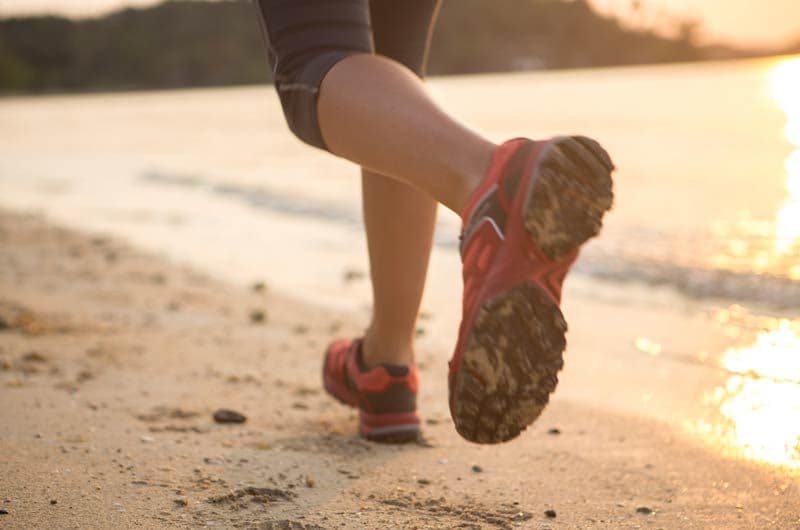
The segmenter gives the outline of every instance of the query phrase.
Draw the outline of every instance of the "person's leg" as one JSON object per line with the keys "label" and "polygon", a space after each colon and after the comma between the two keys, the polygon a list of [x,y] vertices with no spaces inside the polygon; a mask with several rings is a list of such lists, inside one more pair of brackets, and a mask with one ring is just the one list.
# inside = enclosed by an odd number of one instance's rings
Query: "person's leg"
{"label": "person's leg", "polygon": [[[398,62],[374,54],[367,0],[324,0],[314,1],[257,0],[273,60],[276,87],[291,130],[306,142],[422,190],[462,216],[463,309],[457,344],[449,366],[450,409],[456,428],[466,439],[482,443],[498,443],[515,437],[540,415],[557,383],[557,374],[563,364],[566,325],[559,307],[562,283],[582,244],[597,234],[613,198],[610,157],[596,141],[582,137],[559,137],[537,142],[521,137],[496,146],[449,117],[428,96],[420,79]],[[360,407],[361,432],[367,436],[418,432],[419,422],[415,406],[418,385],[415,366],[380,365],[364,371],[361,340],[333,344],[326,353],[324,380],[328,391],[344,402]],[[403,10],[416,5],[411,1],[402,3]]]}
{"label": "person's leg", "polygon": [[[334,341],[326,349],[323,370],[323,384],[328,393],[341,402],[359,408],[359,431],[362,436],[377,441],[402,441],[414,439],[418,435],[420,421],[416,411],[418,374],[413,362],[413,334],[431,246],[436,207],[436,201],[421,191],[381,174],[363,170],[364,211],[370,251],[375,299],[374,317],[367,333],[368,349],[362,339],[342,339]],[[275,82],[290,129],[304,142],[326,150],[317,122],[317,95],[322,79],[332,65],[352,53],[374,53],[372,25],[376,26],[378,51],[399,61],[420,75],[423,69],[429,29],[436,11],[437,0],[416,0],[400,7],[391,0],[375,0],[375,18],[371,20],[368,0],[325,0],[298,2],[279,0],[256,0],[275,76]]]}
{"label": "person's leg", "polygon": [[[406,67],[392,59],[374,54],[368,0],[321,0],[317,2],[289,2],[278,0],[257,0],[274,70],[275,83],[290,127],[303,141],[331,152],[371,170],[395,178],[422,190],[457,213],[461,213],[469,195],[484,177],[496,146],[443,112],[428,95],[420,78]],[[398,10],[414,10],[420,2],[416,0],[396,3]]]}
{"label": "person's leg", "polygon": [[333,153],[380,173],[388,175],[421,189],[452,210],[461,214],[470,195],[484,178],[496,145],[451,118],[430,98],[421,80],[399,63],[378,55],[357,54],[346,57],[331,68],[322,82],[317,107],[319,126],[327,148]]}
{"label": "person's leg", "polygon": [[372,365],[379,363],[410,364],[414,362],[413,343],[418,312],[425,281],[431,246],[437,206],[436,201],[423,192],[390,178],[364,170],[362,183],[364,219],[367,233],[373,294],[373,311],[371,323],[365,335],[364,348],[364,357],[367,364]]}
{"label": "person's leg", "polygon": [[[364,338],[363,356],[367,364],[389,363],[396,364],[411,364],[415,361],[413,345],[417,316],[425,282],[435,224],[437,203],[431,196],[402,182],[366,169],[362,169],[362,188],[364,217],[370,257],[370,265],[373,293],[373,313],[371,323]],[[371,0],[370,7],[376,53],[396,60],[422,78],[424,72],[431,32],[438,9],[439,0],[416,1],[413,9],[398,7],[396,0]]]}

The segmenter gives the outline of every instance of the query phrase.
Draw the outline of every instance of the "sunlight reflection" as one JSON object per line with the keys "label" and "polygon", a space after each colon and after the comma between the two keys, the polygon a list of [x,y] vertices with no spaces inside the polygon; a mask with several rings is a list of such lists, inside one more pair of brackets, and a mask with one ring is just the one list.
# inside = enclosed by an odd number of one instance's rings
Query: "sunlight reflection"
{"label": "sunlight reflection", "polygon": [[655,357],[661,354],[662,349],[661,345],[647,338],[642,337],[637,339],[634,344],[637,349],[642,352]]}
{"label": "sunlight reflection", "polygon": [[773,96],[787,116],[787,123],[785,131],[786,138],[796,148],[787,159],[785,166],[787,173],[786,181],[789,197],[776,216],[776,232],[775,249],[778,254],[785,254],[791,251],[793,246],[800,240],[800,59],[791,59],[779,63],[772,71],[770,77],[770,87]]}
{"label": "sunlight reflection", "polygon": [[773,220],[758,219],[751,216],[749,212],[742,212],[739,218],[730,223],[717,223],[711,227],[717,239],[715,253],[710,260],[713,267],[740,272],[752,272],[786,277],[800,281],[800,181],[800,58],[782,60],[772,67],[768,76],[769,92],[772,99],[784,114],[786,122],[783,136],[791,148],[784,163],[785,173],[783,177],[787,196],[777,211]]}
{"label": "sunlight reflection", "polygon": [[[720,365],[733,374],[726,381],[707,396],[707,403],[718,409],[723,419],[722,424],[702,423],[704,432],[717,434],[726,444],[740,451],[743,456],[770,463],[800,468],[800,368],[800,323],[784,319],[764,318],[759,321],[762,329],[749,346],[730,348],[722,356]],[[738,306],[719,312],[714,319],[721,324],[735,326],[737,322],[744,324],[744,332],[751,321]]]}

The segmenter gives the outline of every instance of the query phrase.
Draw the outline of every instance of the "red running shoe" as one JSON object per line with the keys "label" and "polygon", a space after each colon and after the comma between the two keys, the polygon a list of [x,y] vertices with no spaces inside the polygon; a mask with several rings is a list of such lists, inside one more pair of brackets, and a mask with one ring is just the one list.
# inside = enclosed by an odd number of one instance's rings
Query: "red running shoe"
{"label": "red running shoe", "polygon": [[560,137],[540,142],[519,138],[505,143],[495,152],[486,178],[470,199],[462,215],[463,225],[461,244],[464,286],[463,311],[458,340],[449,371],[449,405],[456,429],[465,439],[479,443],[500,443],[514,438],[540,415],[557,383],[557,373],[562,367],[567,325],[559,308],[562,283],[582,244],[600,231],[603,216],[613,203],[611,172],[615,169],[606,151],[596,141],[583,137]]}
{"label": "red running shoe", "polygon": [[362,339],[334,341],[326,351],[323,369],[323,380],[326,391],[342,403],[359,409],[359,432],[364,438],[374,441],[388,443],[399,443],[417,440],[420,430],[420,421],[416,411],[416,397],[418,390],[418,374],[415,366],[384,364],[369,369],[363,364]]}

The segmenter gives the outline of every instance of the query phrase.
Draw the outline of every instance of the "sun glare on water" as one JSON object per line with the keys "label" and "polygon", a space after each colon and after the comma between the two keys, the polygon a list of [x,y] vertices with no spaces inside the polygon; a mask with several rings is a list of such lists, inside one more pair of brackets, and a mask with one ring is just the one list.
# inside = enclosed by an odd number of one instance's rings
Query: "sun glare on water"
{"label": "sun glare on water", "polygon": [[784,205],[776,215],[776,230],[775,249],[778,254],[785,254],[791,251],[793,247],[800,239],[800,58],[795,58],[778,63],[773,69],[770,75],[770,86],[772,95],[786,115],[787,121],[785,132],[786,139],[794,148],[785,163],[786,173],[786,185],[789,196]]}
{"label": "sun glare on water", "polygon": [[704,431],[719,437],[726,446],[731,447],[744,457],[764,462],[800,469],[800,368],[800,323],[784,319],[766,319],[761,323],[763,328],[748,346],[731,348],[724,352],[720,363],[731,375],[724,383],[708,394],[707,403],[719,411],[722,420],[703,424]]}
{"label": "sun glare on water", "polygon": [[719,246],[711,260],[712,266],[734,271],[783,276],[800,281],[800,58],[780,60],[771,67],[767,76],[768,92],[773,104],[784,114],[785,126],[776,140],[788,145],[789,153],[784,161],[785,173],[778,176],[784,184],[785,198],[772,219],[752,217],[749,212],[743,212],[736,221],[720,220],[711,227]]}

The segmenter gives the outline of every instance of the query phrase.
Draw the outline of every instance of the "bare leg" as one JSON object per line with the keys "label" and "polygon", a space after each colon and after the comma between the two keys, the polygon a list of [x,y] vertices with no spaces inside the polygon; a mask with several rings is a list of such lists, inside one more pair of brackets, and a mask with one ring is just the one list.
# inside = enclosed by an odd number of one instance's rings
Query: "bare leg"
{"label": "bare leg", "polygon": [[364,340],[364,353],[366,364],[373,365],[381,363],[410,364],[414,362],[413,344],[416,321],[426,276],[436,216],[437,202],[428,195],[399,181],[367,170],[362,170],[363,207],[370,257],[373,298],[373,318]]}
{"label": "bare leg", "polygon": [[331,152],[376,172],[396,178],[421,190],[457,213],[461,213],[470,194],[483,178],[492,156],[495,145],[457,122],[442,111],[428,95],[421,80],[399,63],[378,55],[356,54],[341,60],[327,74],[321,86],[318,101],[318,117],[323,137]]}

